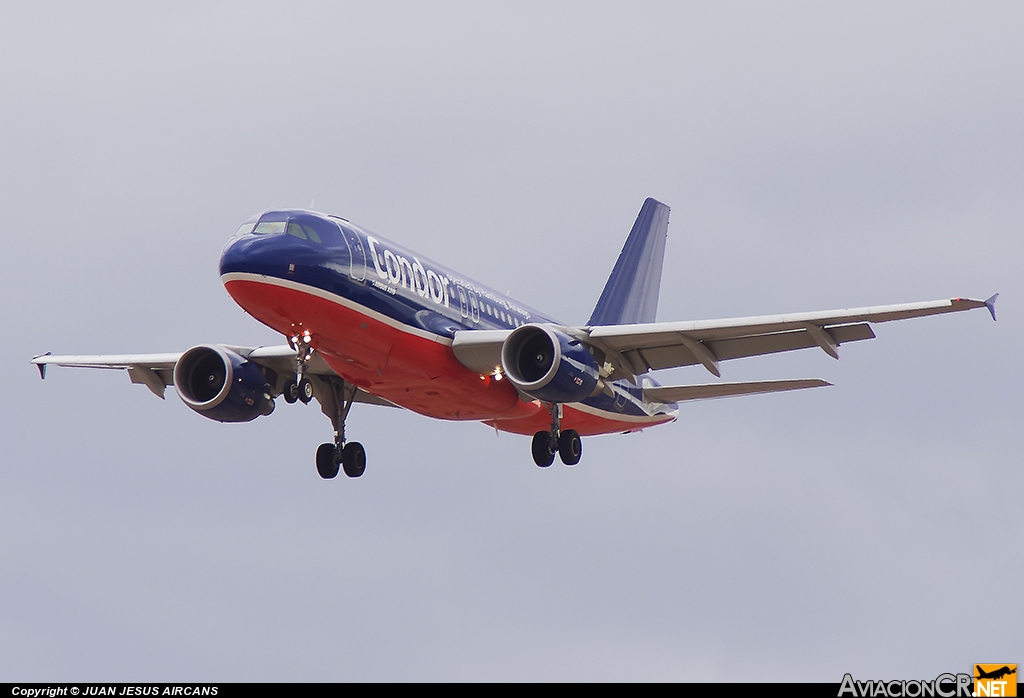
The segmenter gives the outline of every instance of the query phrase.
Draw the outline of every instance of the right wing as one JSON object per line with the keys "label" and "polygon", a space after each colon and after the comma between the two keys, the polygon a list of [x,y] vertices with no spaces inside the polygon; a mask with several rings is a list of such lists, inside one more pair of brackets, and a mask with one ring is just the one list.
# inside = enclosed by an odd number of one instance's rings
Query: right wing
{"label": "right wing", "polygon": [[[163,399],[166,386],[173,385],[173,368],[184,351],[175,353],[104,355],[74,355],[54,356],[49,353],[32,358],[32,362],[39,368],[41,378],[45,378],[46,366],[51,365],[67,367],[113,369],[127,370],[131,383],[146,385],[154,394]],[[295,363],[295,350],[286,345],[263,347],[221,346],[263,367],[271,370],[279,377],[272,386],[276,393],[280,394],[283,377],[291,376],[294,381]],[[317,353],[307,363],[306,373],[325,378],[338,376]],[[392,403],[358,388],[352,401],[394,407]]]}

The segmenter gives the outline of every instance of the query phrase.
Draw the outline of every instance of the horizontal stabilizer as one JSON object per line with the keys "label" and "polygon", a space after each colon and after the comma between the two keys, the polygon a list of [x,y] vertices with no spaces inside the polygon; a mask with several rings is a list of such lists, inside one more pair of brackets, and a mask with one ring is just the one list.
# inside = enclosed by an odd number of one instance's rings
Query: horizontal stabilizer
{"label": "horizontal stabilizer", "polygon": [[996,320],[995,305],[996,300],[998,299],[999,293],[996,293],[984,301],[985,305],[989,311],[994,322]]}
{"label": "horizontal stabilizer", "polygon": [[643,392],[645,399],[658,402],[667,403],[765,393],[788,391],[809,388],[831,386],[828,382],[818,379],[803,379],[799,380],[787,380],[678,386],[644,388]]}

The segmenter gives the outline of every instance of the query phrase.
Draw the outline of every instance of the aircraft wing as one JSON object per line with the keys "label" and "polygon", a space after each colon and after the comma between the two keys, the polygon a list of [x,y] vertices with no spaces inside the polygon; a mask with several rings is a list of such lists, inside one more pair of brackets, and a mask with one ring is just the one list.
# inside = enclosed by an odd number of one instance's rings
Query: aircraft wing
{"label": "aircraft wing", "polygon": [[[648,371],[700,364],[719,377],[718,361],[817,347],[838,360],[838,347],[844,343],[875,338],[870,324],[987,307],[995,320],[995,295],[984,301],[963,298],[829,311],[702,321],[634,324],[562,328],[571,335],[603,351],[613,370],[613,376],[632,379]],[[460,362],[473,370],[486,374],[493,372],[500,363],[501,346],[511,330],[456,331],[452,349]]]}
{"label": "aircraft wing", "polygon": [[[45,370],[48,365],[71,367],[127,370],[132,383],[145,385],[158,397],[163,398],[166,386],[173,385],[173,369],[183,352],[154,354],[92,355],[73,355],[55,356],[48,353],[33,358],[31,362],[39,367],[41,377],[45,378]],[[263,347],[244,347],[221,345],[225,348],[251,361],[282,375],[291,375],[294,381],[295,361],[295,351],[287,345]],[[306,373],[324,377],[337,375],[317,353],[307,363]],[[357,388],[353,401],[394,407],[392,403]]]}
{"label": "aircraft wing", "polygon": [[998,294],[984,301],[961,298],[946,300],[828,311],[703,321],[601,326],[582,328],[587,334],[586,341],[604,351],[607,359],[621,377],[633,377],[653,370],[700,364],[719,377],[718,361],[816,347],[838,360],[838,347],[843,343],[875,338],[870,324],[987,307],[995,320],[994,304]]}
{"label": "aircraft wing", "polygon": [[452,347],[454,353],[458,361],[470,369],[482,374],[488,375],[493,373],[500,365],[501,348],[506,338],[511,334],[512,330],[466,330],[455,332]]}

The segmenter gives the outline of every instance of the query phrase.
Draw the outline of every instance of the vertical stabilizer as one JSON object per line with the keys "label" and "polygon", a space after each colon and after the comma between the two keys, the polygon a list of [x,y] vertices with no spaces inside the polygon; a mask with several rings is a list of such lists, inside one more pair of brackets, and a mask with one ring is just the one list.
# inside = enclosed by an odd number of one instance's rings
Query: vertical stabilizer
{"label": "vertical stabilizer", "polygon": [[658,302],[670,208],[652,198],[647,198],[643,205],[587,325],[592,326],[655,322]]}

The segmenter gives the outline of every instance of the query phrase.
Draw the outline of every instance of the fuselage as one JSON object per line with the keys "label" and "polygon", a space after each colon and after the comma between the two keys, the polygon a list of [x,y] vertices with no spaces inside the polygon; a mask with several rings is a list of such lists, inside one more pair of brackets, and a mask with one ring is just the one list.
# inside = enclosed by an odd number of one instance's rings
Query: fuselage
{"label": "fuselage", "polygon": [[[482,421],[504,431],[528,434],[550,428],[550,413],[540,402],[524,400],[499,371],[483,375],[459,363],[451,349],[455,332],[467,330],[511,330],[528,323],[560,325],[556,320],[341,218],[300,210],[270,211],[245,223],[225,247],[219,264],[222,280],[230,296],[253,317],[289,338],[309,333],[313,347],[336,374],[370,393],[421,414],[441,419]],[[563,408],[562,426],[586,435],[637,430],[676,419],[676,406],[644,401],[641,388],[626,381],[609,382],[611,395],[603,392]]]}

